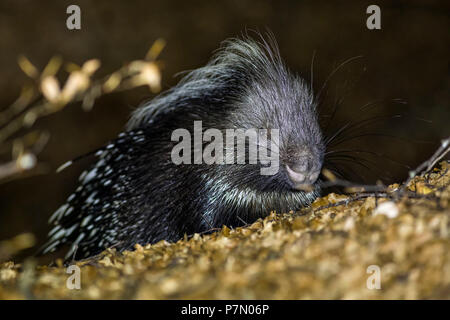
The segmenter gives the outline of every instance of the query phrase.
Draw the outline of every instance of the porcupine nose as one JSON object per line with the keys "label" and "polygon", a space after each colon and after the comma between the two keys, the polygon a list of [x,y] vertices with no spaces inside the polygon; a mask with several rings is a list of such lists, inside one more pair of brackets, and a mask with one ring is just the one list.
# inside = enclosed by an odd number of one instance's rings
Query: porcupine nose
{"label": "porcupine nose", "polygon": [[298,190],[302,190],[306,187],[311,185],[315,183],[318,178],[320,173],[320,169],[315,165],[313,157],[308,155],[299,157],[295,162],[286,165],[287,174],[292,183],[294,188]]}

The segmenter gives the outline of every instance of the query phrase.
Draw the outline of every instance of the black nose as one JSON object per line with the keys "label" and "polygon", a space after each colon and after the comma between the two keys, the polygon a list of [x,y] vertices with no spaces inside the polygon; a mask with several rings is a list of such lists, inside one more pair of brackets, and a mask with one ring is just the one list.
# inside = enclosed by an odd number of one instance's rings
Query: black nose
{"label": "black nose", "polygon": [[319,176],[320,172],[320,168],[314,163],[314,159],[310,156],[302,156],[292,163],[286,164],[286,169],[288,176],[292,183],[295,189],[299,190],[304,188],[305,186],[314,184],[317,180]]}

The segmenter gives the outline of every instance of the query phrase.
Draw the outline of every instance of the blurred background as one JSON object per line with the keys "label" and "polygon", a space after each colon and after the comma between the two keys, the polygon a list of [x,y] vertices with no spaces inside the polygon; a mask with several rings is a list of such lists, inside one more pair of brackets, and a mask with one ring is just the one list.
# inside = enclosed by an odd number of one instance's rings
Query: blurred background
{"label": "blurred background", "polygon": [[[14,102],[27,78],[17,65],[18,56],[23,54],[41,70],[52,56],[58,54],[66,61],[80,63],[96,57],[103,63],[98,75],[110,73],[129,61],[143,58],[151,45],[157,38],[163,38],[167,44],[159,58],[163,61],[162,90],[177,83],[180,78],[175,76],[178,72],[196,68],[205,64],[224,39],[241,35],[246,29],[271,30],[277,39],[282,56],[289,67],[309,81],[314,59],[314,89],[318,92],[334,69],[347,59],[362,56],[340,68],[326,85],[326,94],[321,101],[322,119],[330,130],[336,130],[348,121],[362,119],[370,115],[403,113],[404,117],[383,121],[376,130],[362,126],[360,132],[381,132],[398,137],[366,137],[349,141],[350,148],[375,150],[385,156],[371,158],[370,171],[355,164],[347,164],[347,171],[365,177],[370,184],[381,178],[386,183],[403,180],[407,172],[405,165],[414,167],[429,157],[438,146],[440,140],[450,134],[449,20],[450,6],[448,1],[258,1],[241,0],[219,1],[181,1],[177,0],[151,1],[138,0],[130,1],[52,1],[0,0],[0,111]],[[76,187],[78,174],[89,165],[89,161],[82,161],[58,174],[54,171],[64,162],[102,146],[123,130],[131,111],[144,101],[154,96],[146,86],[104,96],[97,100],[93,109],[87,113],[76,103],[53,115],[38,120],[34,127],[49,132],[51,138],[39,157],[43,170],[36,174],[0,184],[0,241],[25,232],[34,233],[38,244],[42,244],[49,229],[46,221]],[[76,3],[81,9],[81,30],[67,30],[66,25],[66,7]],[[366,7],[374,3],[381,7],[381,30],[366,29]],[[359,110],[366,103],[382,101],[369,112]],[[331,122],[329,116],[336,102],[343,100]],[[16,260],[33,252],[32,248],[18,256]],[[401,99],[405,104],[392,103],[392,99]]]}

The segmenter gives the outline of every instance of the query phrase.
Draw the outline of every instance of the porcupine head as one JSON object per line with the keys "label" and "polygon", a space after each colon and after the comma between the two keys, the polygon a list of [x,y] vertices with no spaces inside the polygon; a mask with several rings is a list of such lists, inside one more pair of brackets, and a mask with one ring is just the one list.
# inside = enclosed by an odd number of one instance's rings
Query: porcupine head
{"label": "porcupine head", "polygon": [[76,253],[77,258],[88,257],[112,246],[120,250],[131,249],[137,243],[144,245],[162,240],[177,241],[185,235],[211,230],[225,225],[233,227],[253,222],[258,218],[266,216],[272,211],[285,212],[298,209],[311,203],[319,195],[318,179],[324,156],[324,145],[312,90],[301,77],[289,71],[281,59],[274,40],[246,38],[227,40],[207,65],[187,73],[177,85],[144,104],[133,113],[127,129],[116,139],[96,153],[97,162],[80,176],[79,187],[53,215],[50,222],[54,224],[44,251],[52,251],[64,243],[70,246],[67,258]]}

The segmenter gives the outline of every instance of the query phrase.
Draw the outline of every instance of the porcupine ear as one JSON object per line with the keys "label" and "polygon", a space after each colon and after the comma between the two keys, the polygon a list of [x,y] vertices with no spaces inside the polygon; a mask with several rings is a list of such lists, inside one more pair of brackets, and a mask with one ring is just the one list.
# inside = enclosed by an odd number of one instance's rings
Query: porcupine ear
{"label": "porcupine ear", "polygon": [[62,245],[69,245],[71,249],[67,252],[66,259],[72,258],[76,250],[76,256],[85,257],[99,252],[114,244],[112,240],[108,242],[108,236],[103,228],[116,217],[118,212],[122,206],[126,205],[122,199],[115,199],[118,193],[112,191],[117,188],[119,178],[122,185],[127,183],[121,178],[128,168],[126,160],[127,150],[136,143],[138,139],[143,139],[143,132],[139,130],[134,131],[121,133],[118,138],[111,142],[103,148],[96,151],[95,156],[99,159],[90,169],[83,172],[79,178],[79,187],[71,194],[63,205],[53,213],[49,220],[53,227],[49,233],[47,242],[38,250],[37,255],[53,252]]}

